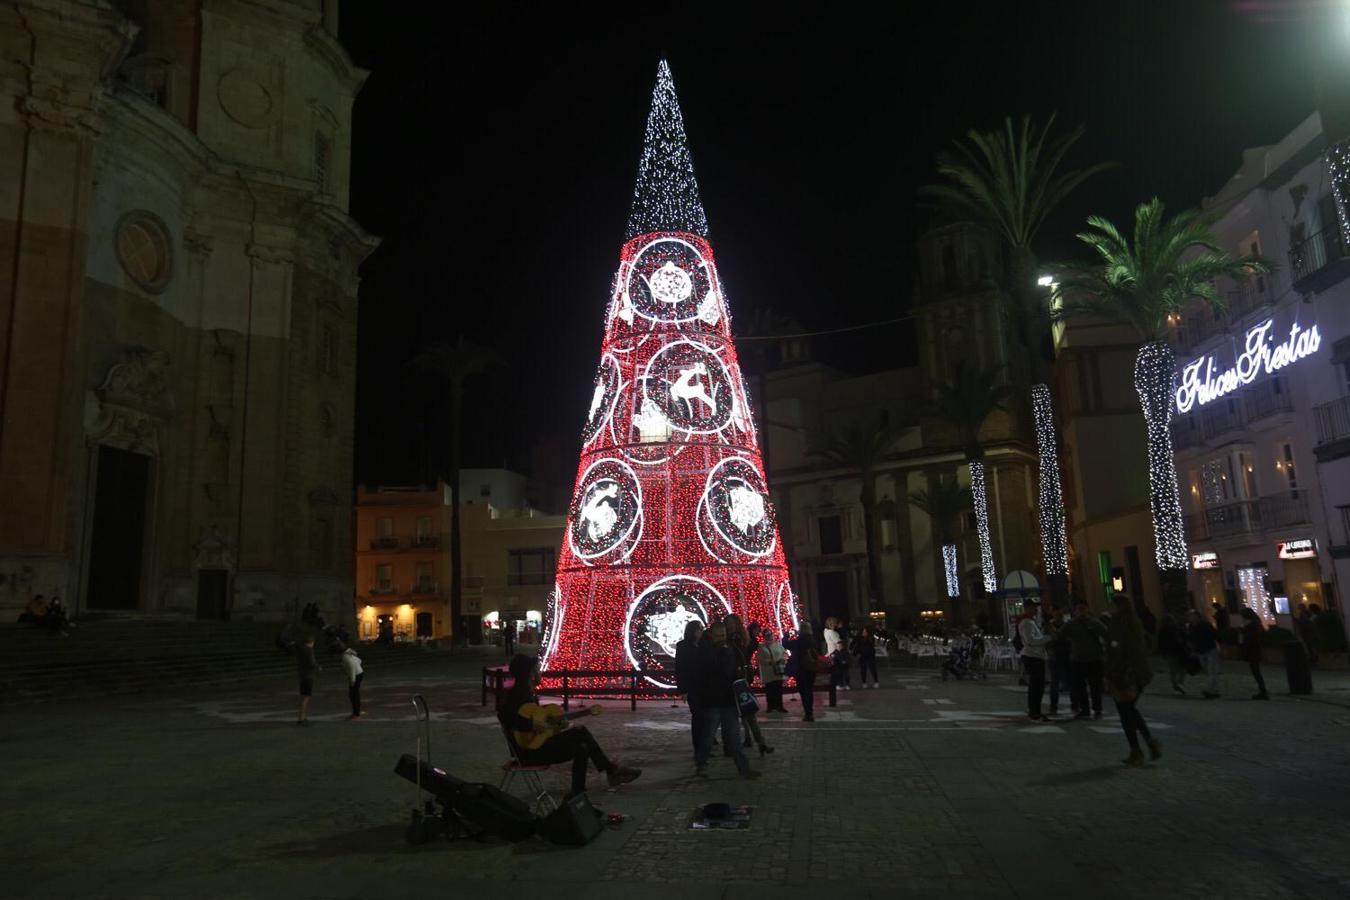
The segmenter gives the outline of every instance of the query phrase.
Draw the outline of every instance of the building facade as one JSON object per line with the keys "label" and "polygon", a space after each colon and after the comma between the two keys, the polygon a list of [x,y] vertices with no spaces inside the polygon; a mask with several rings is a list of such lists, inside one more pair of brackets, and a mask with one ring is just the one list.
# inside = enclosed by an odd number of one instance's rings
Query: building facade
{"label": "building facade", "polygon": [[128,0],[122,3],[37,0],[0,9],[0,267],[0,564],[0,610],[21,607],[31,593],[60,594],[71,609],[183,612],[205,617],[281,618],[314,601],[331,617],[351,609],[350,527],[357,266],[376,244],[347,213],[351,104],[365,77],[336,40],[336,3],[317,0]]}
{"label": "building facade", "polygon": [[[357,492],[355,545],[358,633],[364,641],[384,636],[399,641],[452,637],[454,629],[450,608],[451,549],[449,544],[452,499],[449,487],[443,483],[435,487],[360,487]],[[467,469],[460,472],[461,498],[460,523],[463,615],[468,633],[463,636],[472,643],[512,622],[523,641],[537,635],[553,580],[557,553],[562,541],[565,516],[545,514],[526,503],[526,477],[505,469]]]}
{"label": "building facade", "polygon": [[[991,235],[958,223],[930,231],[919,243],[919,282],[915,302],[918,354],[907,366],[857,377],[809,360],[807,350],[796,340],[783,345],[780,365],[765,376],[766,411],[761,417],[769,476],[796,591],[812,617],[836,616],[858,621],[883,613],[893,626],[937,617],[973,621],[980,616],[997,628],[1004,615],[998,602],[984,596],[974,519],[969,510],[955,518],[949,534],[909,501],[912,494],[928,489],[941,476],[969,485],[969,470],[956,431],[932,408],[936,384],[951,380],[958,366],[1000,367],[1020,398],[987,420],[979,435],[986,461],[993,556],[1000,581],[1011,570],[1031,570],[1042,584],[1034,502],[1037,456],[1029,435],[1028,374],[1013,347],[1016,338],[1009,304],[998,286],[999,249]],[[844,429],[857,425],[891,428],[896,440],[875,467],[877,569],[881,585],[869,583],[860,468],[825,464],[811,449]],[[949,597],[944,545],[956,545],[957,595]]]}
{"label": "building facade", "polygon": [[1245,151],[1241,168],[1205,207],[1220,217],[1214,231],[1225,250],[1263,255],[1277,265],[1273,271],[1221,286],[1226,308],[1217,314],[1198,301],[1179,315],[1173,330],[1181,372],[1176,398],[1174,441],[1192,562],[1190,580],[1196,605],[1222,603],[1232,610],[1251,606],[1269,623],[1288,626],[1302,604],[1339,609],[1345,574],[1336,570],[1350,544],[1345,511],[1350,505],[1349,427],[1345,425],[1350,393],[1346,364],[1350,359],[1350,268],[1327,167],[1327,140],[1316,112],[1277,144]]}

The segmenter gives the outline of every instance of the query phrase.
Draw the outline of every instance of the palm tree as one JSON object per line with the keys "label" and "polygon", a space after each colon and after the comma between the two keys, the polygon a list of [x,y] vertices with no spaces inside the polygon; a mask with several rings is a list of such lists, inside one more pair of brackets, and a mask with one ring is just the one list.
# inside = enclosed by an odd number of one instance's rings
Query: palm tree
{"label": "palm tree", "polygon": [[465,382],[504,363],[496,350],[474,344],[460,335],[453,344],[443,340],[428,345],[407,364],[408,368],[439,380],[444,391],[450,435],[448,443],[445,476],[451,487],[451,497],[450,576],[452,636],[457,643],[465,632],[462,620],[462,543],[460,519],[461,417]]}
{"label": "palm tree", "polygon": [[1096,215],[1088,218],[1090,230],[1077,236],[1099,256],[1097,264],[1068,272],[1061,282],[1066,315],[1089,314],[1129,322],[1141,339],[1134,370],[1134,385],[1140,397],[1147,430],[1151,508],[1155,537],[1155,557],[1163,574],[1168,606],[1175,605],[1179,591],[1184,591],[1184,573],[1188,562],[1170,430],[1177,361],[1166,336],[1169,318],[1179,315],[1188,301],[1196,297],[1221,313],[1224,306],[1214,282],[1218,277],[1241,280],[1250,274],[1269,271],[1271,264],[1260,256],[1235,256],[1221,249],[1210,231],[1216,217],[1190,209],[1165,219],[1163,202],[1155,197],[1136,208],[1133,242],[1128,241],[1110,221]]}
{"label": "palm tree", "polygon": [[985,484],[984,452],[978,436],[984,424],[995,411],[1006,411],[1007,403],[1013,392],[1011,386],[998,383],[1003,377],[1003,366],[997,365],[981,370],[961,363],[954,369],[952,381],[936,383],[933,415],[951,424],[958,431],[960,444],[970,470],[972,498],[976,516],[984,588],[988,593],[997,590],[998,584],[988,521],[988,502]]}
{"label": "palm tree", "polygon": [[[1019,336],[1031,361],[1037,438],[1042,473],[1057,471],[1058,463],[1053,427],[1050,361],[1043,355],[1041,344],[1048,329],[1050,314],[1037,283],[1037,264],[1032,246],[1047,217],[1070,193],[1095,174],[1116,166],[1111,161],[1061,172],[1060,167],[1069,150],[1083,136],[1082,126],[1052,139],[1053,114],[1038,133],[1029,116],[1023,118],[1020,130],[1015,133],[1012,119],[1005,118],[1003,131],[967,132],[968,143],[955,142],[955,151],[938,155],[938,171],[948,182],[923,188],[921,193],[992,228],[1002,238],[1008,263],[1004,268],[1006,294],[1012,299]],[[1051,583],[1057,594],[1066,588],[1066,577],[1058,572],[1063,560],[1063,500],[1058,478],[1043,479],[1042,554]]]}
{"label": "palm tree", "polygon": [[899,436],[897,430],[879,421],[870,424],[856,423],[831,432],[816,446],[809,451],[811,455],[843,468],[859,470],[869,584],[875,605],[884,608],[884,586],[879,570],[879,560],[876,543],[876,467],[892,450]]}
{"label": "palm tree", "polygon": [[[972,496],[969,488],[961,486],[954,475],[938,475],[930,483],[929,488],[909,493],[909,504],[927,514],[931,522],[940,547],[956,546],[956,523],[960,515],[972,507]],[[949,590],[949,596],[954,607],[953,619],[961,621],[959,581],[954,594]],[[946,561],[944,557],[943,563],[945,575]]]}
{"label": "palm tree", "polygon": [[1005,246],[1008,261],[1004,269],[1006,290],[1014,303],[1020,338],[1030,356],[1038,362],[1037,381],[1048,380],[1040,343],[1049,323],[1049,312],[1037,284],[1036,261],[1032,246],[1041,227],[1057,205],[1091,176],[1115,166],[1111,161],[1063,172],[1059,170],[1066,154],[1083,135],[1082,126],[1052,139],[1053,114],[1038,133],[1027,115],[1016,133],[1011,118],[1005,118],[1003,131],[968,131],[967,142],[955,141],[955,151],[937,154],[937,170],[948,182],[921,188],[921,194],[939,204],[969,216],[997,231]]}

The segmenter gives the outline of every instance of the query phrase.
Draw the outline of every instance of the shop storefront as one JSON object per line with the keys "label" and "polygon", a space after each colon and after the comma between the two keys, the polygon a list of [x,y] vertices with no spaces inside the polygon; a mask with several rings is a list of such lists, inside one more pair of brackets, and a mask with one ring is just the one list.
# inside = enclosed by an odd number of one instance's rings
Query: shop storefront
{"label": "shop storefront", "polygon": [[489,641],[495,644],[501,644],[508,630],[513,631],[518,644],[535,645],[542,630],[542,610],[494,610],[482,616],[483,633]]}

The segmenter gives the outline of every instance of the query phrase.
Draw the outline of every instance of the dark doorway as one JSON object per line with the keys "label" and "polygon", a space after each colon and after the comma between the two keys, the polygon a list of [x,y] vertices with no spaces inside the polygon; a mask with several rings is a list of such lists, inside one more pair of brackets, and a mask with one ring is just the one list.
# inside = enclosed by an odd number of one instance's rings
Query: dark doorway
{"label": "dark doorway", "polygon": [[227,594],[228,580],[228,571],[221,569],[199,569],[197,603],[197,618],[207,620],[222,620],[228,618]]}
{"label": "dark doorway", "polygon": [[382,614],[377,617],[378,630],[377,637],[377,641],[388,643],[392,643],[394,639],[394,626],[392,616],[388,614]]}
{"label": "dark doorway", "polygon": [[418,638],[431,638],[433,635],[433,614],[430,612],[420,612],[416,614],[415,623],[415,633]]}
{"label": "dark doorway", "polygon": [[140,605],[141,584],[151,459],[146,456],[106,446],[99,446],[96,468],[96,480],[88,581],[88,607],[100,609],[137,609]]}
{"label": "dark doorway", "polygon": [[849,603],[847,573],[840,571],[835,572],[822,572],[817,574],[817,599],[819,614],[822,621],[827,618],[834,617],[842,621],[847,620],[849,616]]}

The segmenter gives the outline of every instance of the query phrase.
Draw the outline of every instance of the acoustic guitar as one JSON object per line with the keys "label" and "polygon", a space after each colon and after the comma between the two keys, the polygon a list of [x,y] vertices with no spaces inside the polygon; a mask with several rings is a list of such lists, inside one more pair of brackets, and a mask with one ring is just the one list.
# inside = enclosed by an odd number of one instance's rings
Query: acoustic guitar
{"label": "acoustic guitar", "polygon": [[535,703],[526,703],[519,708],[518,715],[531,721],[534,729],[526,731],[518,730],[513,732],[513,738],[518,748],[528,750],[538,750],[551,738],[565,729],[571,720],[587,716],[598,715],[602,712],[602,707],[594,706],[565,713],[559,705],[542,705]]}

